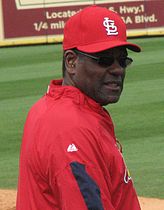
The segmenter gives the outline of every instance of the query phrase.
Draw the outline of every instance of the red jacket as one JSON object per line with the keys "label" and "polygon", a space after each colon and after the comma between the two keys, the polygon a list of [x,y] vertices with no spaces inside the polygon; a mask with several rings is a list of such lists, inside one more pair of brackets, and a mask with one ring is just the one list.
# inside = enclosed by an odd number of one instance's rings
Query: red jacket
{"label": "red jacket", "polygon": [[70,86],[61,86],[61,81],[52,81],[47,94],[43,97],[33,106],[28,115],[25,126],[20,158],[20,169],[17,200],[17,210],[111,210],[140,210],[136,193],[133,186],[132,180],[128,172],[121,153],[117,146],[112,120],[106,110],[94,101],[82,93],[77,88]]}

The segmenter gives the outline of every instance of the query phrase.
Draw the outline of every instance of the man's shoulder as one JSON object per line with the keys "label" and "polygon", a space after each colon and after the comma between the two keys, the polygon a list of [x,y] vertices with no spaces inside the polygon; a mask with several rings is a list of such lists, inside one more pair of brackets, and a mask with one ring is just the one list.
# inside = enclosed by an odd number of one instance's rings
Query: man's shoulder
{"label": "man's shoulder", "polygon": [[62,129],[69,127],[76,127],[77,125],[81,125],[85,127],[94,127],[91,125],[95,125],[97,123],[97,119],[94,114],[94,110],[92,113],[92,110],[85,107],[83,105],[74,103],[74,101],[66,99],[59,100],[55,100],[46,96],[44,96],[33,105],[30,111],[30,115],[36,118],[40,121],[41,125],[47,124],[49,128],[51,128],[51,124],[53,128],[62,127]]}
{"label": "man's shoulder", "polygon": [[72,126],[85,123],[85,121],[88,121],[91,117],[92,119],[92,114],[84,107],[78,104],[74,103],[74,101],[70,100],[57,100],[52,104],[48,106],[46,111],[45,112],[43,117],[45,120],[49,120],[54,123],[56,124],[56,123],[60,125],[69,124],[67,123],[72,124]]}

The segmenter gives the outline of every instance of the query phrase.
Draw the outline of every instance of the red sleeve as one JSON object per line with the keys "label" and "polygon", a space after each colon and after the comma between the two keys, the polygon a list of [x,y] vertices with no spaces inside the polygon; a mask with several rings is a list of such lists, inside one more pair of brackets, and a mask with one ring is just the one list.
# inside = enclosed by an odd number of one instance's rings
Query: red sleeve
{"label": "red sleeve", "polygon": [[106,180],[103,173],[101,169],[102,168],[101,164],[104,164],[100,149],[100,146],[98,140],[98,136],[91,131],[87,129],[83,128],[78,128],[63,132],[57,135],[49,135],[54,137],[50,142],[51,136],[49,140],[50,144],[47,154],[43,155],[44,157],[47,156],[45,165],[47,173],[48,171],[50,185],[55,197],[58,195],[58,202],[60,206],[60,209],[67,210],[77,209],[80,210],[114,210],[111,201],[111,197],[108,188]]}

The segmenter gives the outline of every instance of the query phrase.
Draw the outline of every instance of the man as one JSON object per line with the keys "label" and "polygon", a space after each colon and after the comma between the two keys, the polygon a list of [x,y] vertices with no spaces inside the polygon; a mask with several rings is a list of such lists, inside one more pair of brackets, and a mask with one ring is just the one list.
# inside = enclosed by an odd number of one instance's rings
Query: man
{"label": "man", "polygon": [[136,52],[140,52],[140,47],[126,41],[126,28],[121,18],[115,13],[104,8],[94,6],[86,8],[68,20],[64,30],[64,36],[63,47],[64,51],[63,62],[63,80],[52,81],[48,89],[47,94],[40,99],[32,108],[29,112],[25,126],[20,158],[20,169],[17,202],[17,210],[108,210],[139,210],[140,208],[135,190],[132,181],[125,164],[115,136],[112,120],[110,116],[103,106],[118,101],[122,91],[126,68],[130,64],[132,63],[132,59],[128,57],[127,48]]}

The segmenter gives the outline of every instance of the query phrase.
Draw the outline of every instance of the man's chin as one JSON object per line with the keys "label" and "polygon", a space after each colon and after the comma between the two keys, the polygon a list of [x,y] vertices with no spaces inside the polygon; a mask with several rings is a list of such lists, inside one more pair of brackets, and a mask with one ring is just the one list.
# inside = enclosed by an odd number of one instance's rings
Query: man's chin
{"label": "man's chin", "polygon": [[100,103],[101,106],[105,106],[109,104],[117,103],[119,101],[120,97],[121,96],[117,97],[119,96],[115,97],[111,97],[107,99],[109,100],[105,100]]}

